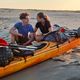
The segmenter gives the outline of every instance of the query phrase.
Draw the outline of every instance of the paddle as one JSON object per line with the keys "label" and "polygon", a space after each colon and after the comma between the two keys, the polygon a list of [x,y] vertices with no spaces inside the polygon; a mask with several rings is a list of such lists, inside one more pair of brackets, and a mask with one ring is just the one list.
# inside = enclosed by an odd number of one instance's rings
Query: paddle
{"label": "paddle", "polygon": [[25,50],[29,50],[33,51],[37,49],[37,47],[29,46],[16,45],[10,45],[8,46],[12,49],[16,49]]}
{"label": "paddle", "polygon": [[11,48],[12,49],[16,49],[25,50],[29,50],[33,51],[37,49],[37,47],[31,46],[26,46],[20,45],[10,44],[6,41],[4,39],[0,38],[0,47],[4,47],[7,46]]}

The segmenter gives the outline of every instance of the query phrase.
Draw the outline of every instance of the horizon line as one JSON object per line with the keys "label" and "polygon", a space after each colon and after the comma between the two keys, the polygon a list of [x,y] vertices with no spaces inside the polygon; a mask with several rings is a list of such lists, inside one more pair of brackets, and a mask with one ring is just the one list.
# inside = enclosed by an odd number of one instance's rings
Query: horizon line
{"label": "horizon line", "polygon": [[10,9],[17,10],[15,9],[20,10],[38,10],[36,11],[40,10],[45,11],[75,11],[73,12],[78,11],[80,11],[80,10],[68,10],[64,9],[64,10],[63,9],[61,10],[53,9],[55,10],[43,9],[34,9],[36,8],[32,9],[34,8],[30,9],[28,9],[24,8],[26,9],[18,8],[0,8],[1,9]]}

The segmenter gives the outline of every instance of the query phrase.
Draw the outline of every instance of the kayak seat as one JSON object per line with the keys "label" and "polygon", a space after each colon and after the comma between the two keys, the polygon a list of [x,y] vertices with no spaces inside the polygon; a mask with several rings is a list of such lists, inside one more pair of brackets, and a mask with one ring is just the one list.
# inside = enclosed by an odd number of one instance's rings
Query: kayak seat
{"label": "kayak seat", "polygon": [[15,50],[13,51],[14,57],[23,57],[25,60],[26,63],[26,57],[29,56],[34,56],[34,52],[30,50],[23,51],[19,50]]}
{"label": "kayak seat", "polygon": [[37,50],[44,48],[47,44],[45,43],[40,44],[42,45],[36,46],[37,48]]}

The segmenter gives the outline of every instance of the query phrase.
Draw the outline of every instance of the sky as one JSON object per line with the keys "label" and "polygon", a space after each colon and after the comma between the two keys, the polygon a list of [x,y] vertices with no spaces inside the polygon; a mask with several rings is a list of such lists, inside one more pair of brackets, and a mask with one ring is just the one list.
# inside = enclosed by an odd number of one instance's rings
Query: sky
{"label": "sky", "polygon": [[22,9],[39,9],[52,10],[80,10],[80,0],[0,0],[0,8],[9,8]]}

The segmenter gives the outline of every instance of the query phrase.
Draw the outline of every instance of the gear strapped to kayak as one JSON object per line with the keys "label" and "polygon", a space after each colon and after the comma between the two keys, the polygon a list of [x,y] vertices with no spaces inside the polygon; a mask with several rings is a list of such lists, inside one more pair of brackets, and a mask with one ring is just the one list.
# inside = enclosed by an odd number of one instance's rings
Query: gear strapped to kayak
{"label": "gear strapped to kayak", "polygon": [[61,31],[63,32],[59,33],[57,32],[59,31],[55,31],[48,33],[50,34],[45,35],[42,41],[48,41],[60,43],[64,43],[65,41],[69,41],[69,38],[74,37],[80,37],[80,28],[77,29],[79,30],[73,30],[75,29],[71,30],[66,31],[66,29],[64,32],[62,28]]}
{"label": "gear strapped to kayak", "polygon": [[10,63],[13,59],[13,54],[10,48],[8,47],[0,47],[0,67],[4,67]]}
{"label": "gear strapped to kayak", "polygon": [[[34,55],[35,52],[33,52],[39,49],[41,49],[46,46],[46,43],[43,43],[39,45],[34,46],[32,45],[33,46],[28,46],[14,45],[8,44],[5,40],[1,39],[0,40],[0,67],[6,66],[7,65],[12,61],[14,57],[23,57],[25,60],[26,62],[26,57],[29,56],[34,56]],[[64,33],[64,37],[62,36],[61,38],[60,34],[59,34],[55,31],[50,33],[44,37],[44,41],[50,41],[51,43],[51,41],[59,43],[57,42],[60,42],[62,39],[65,43],[65,41],[68,41],[68,37],[80,37],[80,28],[77,29],[79,30],[71,30],[67,31]],[[68,36],[65,35],[68,33]]]}
{"label": "gear strapped to kayak", "polygon": [[[43,43],[38,45],[32,46],[27,46],[26,49],[26,51],[23,45],[22,48],[19,48],[15,45],[11,47],[12,50],[15,57],[23,57],[26,63],[26,57],[29,56],[34,56],[34,51],[37,50],[38,50],[46,46],[46,43]],[[16,47],[16,48],[15,49],[15,47]],[[24,49],[24,50],[23,51],[23,49]]]}
{"label": "gear strapped to kayak", "polygon": [[[54,58],[61,55],[65,53],[68,54],[65,52],[71,49],[75,49],[74,48],[80,45],[80,28],[77,30],[69,30],[65,32],[68,37],[70,37],[70,42],[69,44],[67,40],[65,43],[61,43],[61,45],[59,45],[58,49],[57,46],[54,46],[58,43],[57,42],[45,41],[39,42],[36,44],[35,45],[35,41],[33,45],[29,46],[16,45],[14,44],[15,45],[11,44],[13,45],[9,44],[11,45],[2,42],[0,46],[1,46],[0,52],[1,56],[0,66],[0,78],[16,72],[22,70],[22,69],[30,67],[36,64],[40,63],[49,59]],[[9,56],[11,56],[11,52],[12,51],[7,49],[19,49],[18,50],[23,52],[18,52],[22,54],[18,54],[17,56],[16,52],[12,54],[12,55],[14,54],[16,55],[10,58]],[[6,58],[5,60],[2,56],[3,56],[3,53],[5,58],[6,56]],[[23,56],[24,58],[24,59],[22,58]],[[2,60],[2,57],[4,59]],[[5,62],[1,62],[3,61],[4,61]],[[9,53],[10,55],[8,55]],[[12,60],[13,58],[13,62]],[[27,57],[28,56],[30,57]],[[16,57],[18,58],[15,58]],[[8,62],[9,61],[11,62]],[[5,63],[7,64],[4,64]],[[4,66],[6,67],[3,67]]]}
{"label": "gear strapped to kayak", "polygon": [[46,43],[39,44],[32,46],[34,45],[30,46],[25,46],[12,44],[8,44],[5,40],[1,39],[0,38],[1,43],[0,41],[0,67],[3,67],[7,65],[16,57],[18,58],[19,57],[23,57],[26,63],[26,57],[29,56],[34,56],[34,51],[42,48],[46,46]]}
{"label": "gear strapped to kayak", "polygon": [[59,26],[60,25],[55,24],[54,26],[54,30],[48,34],[44,36],[43,40],[46,41],[51,41],[59,43],[61,42],[61,43],[67,40],[68,40],[68,38],[65,34],[65,29],[64,28]]}

